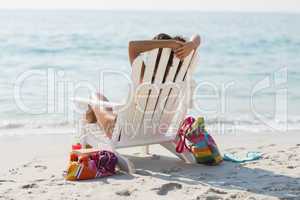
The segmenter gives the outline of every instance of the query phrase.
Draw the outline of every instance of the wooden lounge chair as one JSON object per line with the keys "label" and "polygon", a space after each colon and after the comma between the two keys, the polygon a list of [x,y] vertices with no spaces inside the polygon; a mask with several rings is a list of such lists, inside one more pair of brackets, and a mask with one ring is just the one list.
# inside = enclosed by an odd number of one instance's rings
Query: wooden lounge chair
{"label": "wooden lounge chair", "polygon": [[[75,98],[75,102],[85,104],[96,104],[103,107],[112,107],[117,116],[117,120],[113,132],[112,138],[109,145],[115,151],[120,148],[139,146],[147,146],[153,144],[160,144],[178,157],[186,162],[191,163],[195,162],[193,155],[189,152],[178,154],[175,150],[176,146],[174,142],[176,134],[181,122],[185,117],[189,108],[192,91],[191,83],[192,81],[191,77],[197,62],[197,52],[191,52],[182,62],[175,56],[173,56],[172,65],[167,71],[167,66],[171,53],[171,48],[165,48],[161,49],[155,49],[142,54],[136,58],[132,65],[132,74],[133,92],[127,102],[123,104],[101,101],[92,98],[88,100]],[[97,125],[86,124],[83,120],[81,130],[81,143],[87,143],[93,146],[100,145],[104,134],[100,134],[101,128]],[[125,163],[129,165],[124,157],[121,157]]]}

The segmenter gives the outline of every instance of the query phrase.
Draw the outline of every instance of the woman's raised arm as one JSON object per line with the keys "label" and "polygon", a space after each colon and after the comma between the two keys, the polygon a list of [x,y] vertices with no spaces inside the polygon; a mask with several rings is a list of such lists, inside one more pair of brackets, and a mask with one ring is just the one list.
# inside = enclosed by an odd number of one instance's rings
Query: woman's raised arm
{"label": "woman's raised arm", "polygon": [[129,42],[129,55],[130,63],[132,64],[134,60],[139,54],[144,52],[149,51],[156,48],[169,48],[176,49],[182,46],[183,46],[184,43],[179,41],[173,40],[146,40],[142,41],[133,41]]}

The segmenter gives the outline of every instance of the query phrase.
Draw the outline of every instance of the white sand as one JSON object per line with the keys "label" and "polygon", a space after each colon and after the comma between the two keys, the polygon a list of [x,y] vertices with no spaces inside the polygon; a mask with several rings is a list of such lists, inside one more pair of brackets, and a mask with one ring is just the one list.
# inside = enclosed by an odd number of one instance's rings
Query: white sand
{"label": "white sand", "polygon": [[263,159],[245,164],[234,164],[226,161],[222,165],[213,167],[200,165],[188,165],[183,163],[158,146],[151,146],[150,152],[160,156],[145,156],[139,153],[142,148],[134,148],[122,150],[136,166],[137,172],[132,176],[120,173],[115,176],[87,181],[73,182],[65,181],[62,175],[67,165],[68,155],[73,139],[71,135],[26,136],[0,136],[0,164],[0,199],[105,199],[152,199],[180,199],[184,200],[203,199],[300,199],[300,135],[296,132],[290,133],[266,133],[262,134],[244,133],[237,135],[219,135],[215,136],[222,152],[237,152],[241,154],[255,149],[264,153]]}

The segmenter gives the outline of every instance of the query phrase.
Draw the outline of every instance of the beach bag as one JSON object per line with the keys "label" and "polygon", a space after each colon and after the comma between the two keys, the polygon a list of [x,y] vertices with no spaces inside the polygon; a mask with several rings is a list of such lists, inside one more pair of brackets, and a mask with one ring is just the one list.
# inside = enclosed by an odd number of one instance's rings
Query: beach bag
{"label": "beach bag", "polygon": [[115,172],[115,171],[118,160],[115,154],[112,152],[104,150],[103,151],[95,150],[90,149],[85,151],[87,152],[83,152],[79,150],[80,154],[73,151],[70,155],[70,160],[67,171],[65,176],[66,180],[74,181],[79,180],[94,179],[94,178],[110,176],[116,173]]}
{"label": "beach bag", "polygon": [[197,162],[197,163],[209,165],[217,165],[223,161],[223,159],[220,153],[216,143],[212,136],[209,134],[205,128],[204,119],[203,117],[198,117],[197,120],[192,117],[187,117],[182,123],[178,131],[177,136],[177,142],[176,149],[177,153],[181,153],[187,150],[191,152],[194,156]]}

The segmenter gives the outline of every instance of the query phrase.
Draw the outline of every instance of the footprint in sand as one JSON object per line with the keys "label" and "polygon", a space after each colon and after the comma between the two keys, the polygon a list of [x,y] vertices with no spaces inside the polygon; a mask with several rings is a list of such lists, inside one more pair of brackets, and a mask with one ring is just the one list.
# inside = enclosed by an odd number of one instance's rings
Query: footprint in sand
{"label": "footprint in sand", "polygon": [[182,185],[178,183],[174,183],[170,182],[172,183],[163,184],[161,187],[157,188],[153,188],[152,190],[157,190],[157,194],[160,195],[165,195],[170,191],[177,189],[182,189]]}
{"label": "footprint in sand", "polygon": [[170,174],[172,173],[176,173],[182,171],[182,169],[177,167],[173,167],[169,169],[165,169],[159,170],[163,173]]}
{"label": "footprint in sand", "polygon": [[207,192],[210,193],[208,192],[219,194],[227,194],[227,192],[226,191],[215,188],[209,188]]}
{"label": "footprint in sand", "polygon": [[144,176],[152,176],[152,173],[149,172],[145,170],[141,170],[137,169],[136,171],[135,169],[135,174],[141,175]]}
{"label": "footprint in sand", "polygon": [[33,182],[41,182],[46,181],[46,179],[37,179]]}
{"label": "footprint in sand", "polygon": [[155,154],[153,154],[151,158],[153,160],[160,160],[160,156]]}
{"label": "footprint in sand", "polygon": [[12,175],[17,175],[19,172],[19,168],[11,168],[13,169],[9,169],[9,173]]}
{"label": "footprint in sand", "polygon": [[216,195],[205,195],[203,196],[202,194],[201,196],[197,196],[196,199],[197,200],[223,200],[223,197]]}
{"label": "footprint in sand", "polygon": [[13,180],[0,180],[0,183],[9,182],[16,182]]}
{"label": "footprint in sand", "polygon": [[293,169],[297,167],[296,166],[290,165],[286,167],[289,169]]}
{"label": "footprint in sand", "polygon": [[36,168],[46,170],[47,168],[47,166],[39,165],[35,165],[34,168]]}
{"label": "footprint in sand", "polygon": [[21,188],[24,189],[36,188],[39,186],[37,184],[33,183],[31,184],[27,184],[22,186]]}
{"label": "footprint in sand", "polygon": [[120,191],[117,191],[116,194],[120,196],[130,196],[131,194],[132,193],[128,190],[124,190]]}
{"label": "footprint in sand", "polygon": [[129,196],[135,191],[137,190],[135,189],[132,190],[126,189],[123,190],[115,192],[116,195],[123,196]]}

